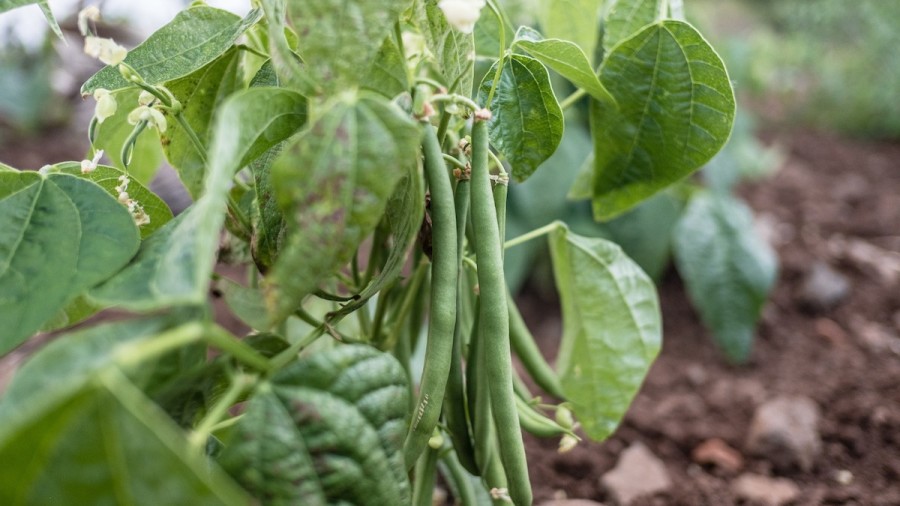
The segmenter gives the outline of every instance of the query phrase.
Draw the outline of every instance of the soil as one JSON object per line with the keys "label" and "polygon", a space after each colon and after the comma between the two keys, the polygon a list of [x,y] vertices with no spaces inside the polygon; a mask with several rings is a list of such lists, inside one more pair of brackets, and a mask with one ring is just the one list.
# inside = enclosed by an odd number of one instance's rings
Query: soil
{"label": "soil", "polygon": [[[659,287],[664,321],[664,348],[619,430],[604,443],[582,443],[568,454],[558,454],[556,440],[526,440],[536,503],[555,498],[582,498],[614,504],[600,483],[600,477],[615,466],[620,451],[639,440],[664,462],[673,484],[667,492],[636,500],[633,505],[723,506],[745,504],[730,488],[741,471],[790,479],[801,489],[795,505],[900,505],[900,229],[900,143],[854,141],[814,132],[771,135],[768,141],[782,145],[787,156],[785,165],[771,178],[742,187],[739,192],[754,210],[781,258],[780,279],[763,316],[751,361],[741,367],[727,364],[687,300],[680,280],[672,270]],[[808,396],[818,404],[822,415],[819,427],[824,447],[812,471],[776,471],[770,463],[745,452],[747,434],[756,406],[780,394]],[[817,311],[804,305],[800,296],[803,281],[815,261],[827,263],[849,281],[851,291],[834,308]],[[691,455],[696,446],[717,437],[743,453],[744,467],[737,473],[694,463]],[[545,315],[543,323],[535,322],[539,334],[558,337],[558,315]],[[558,344],[546,336],[541,347],[551,354]]]}

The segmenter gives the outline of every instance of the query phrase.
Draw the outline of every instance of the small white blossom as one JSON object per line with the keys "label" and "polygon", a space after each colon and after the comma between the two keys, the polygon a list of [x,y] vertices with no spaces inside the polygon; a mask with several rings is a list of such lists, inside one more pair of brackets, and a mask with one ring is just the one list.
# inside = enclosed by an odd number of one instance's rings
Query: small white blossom
{"label": "small white blossom", "polygon": [[566,434],[561,438],[559,442],[558,453],[562,454],[570,451],[576,447],[578,443],[578,439],[570,435]]}
{"label": "small white blossom", "polygon": [[489,492],[490,495],[493,500],[508,502],[512,502],[510,497],[508,493],[508,488],[491,488]]}
{"label": "small white blossom", "polygon": [[113,95],[106,89],[98,88],[93,94],[94,99],[97,101],[94,114],[97,119],[98,123],[102,124],[104,120],[114,115],[117,110],[117,103]]}
{"label": "small white blossom", "polygon": [[100,160],[104,153],[103,149],[95,152],[93,159],[89,160],[86,159],[81,161],[81,170],[82,174],[88,174],[94,171],[97,167]]}
{"label": "small white blossom", "polygon": [[160,133],[164,133],[167,128],[167,121],[164,115],[157,109],[142,105],[132,111],[129,114],[127,119],[130,124],[135,125],[141,121],[147,121],[149,126],[157,128]]}
{"label": "small white blossom", "polygon": [[123,174],[118,179],[119,185],[114,188],[118,193],[118,200],[121,204],[125,205],[132,216],[136,225],[141,226],[146,225],[150,223],[150,218],[142,206],[126,192],[130,183],[130,178]]}
{"label": "small white blossom", "polygon": [[89,22],[93,22],[96,23],[100,18],[100,13],[99,9],[95,4],[82,9],[78,14],[77,23],[80,33],[84,36],[91,34]]}
{"label": "small white blossom", "polygon": [[458,30],[464,33],[472,33],[474,29],[475,24],[479,18],[481,9],[485,6],[485,0],[441,0],[438,5],[443,12],[448,22]]}
{"label": "small white blossom", "polygon": [[151,93],[146,90],[142,90],[139,96],[138,101],[139,105],[144,106],[148,106],[156,100],[156,97]]}
{"label": "small white blossom", "polygon": [[123,61],[127,55],[127,49],[122,46],[117,44],[111,39],[92,36],[87,36],[85,39],[84,52],[89,56],[100,59],[104,63],[108,65],[117,65]]}

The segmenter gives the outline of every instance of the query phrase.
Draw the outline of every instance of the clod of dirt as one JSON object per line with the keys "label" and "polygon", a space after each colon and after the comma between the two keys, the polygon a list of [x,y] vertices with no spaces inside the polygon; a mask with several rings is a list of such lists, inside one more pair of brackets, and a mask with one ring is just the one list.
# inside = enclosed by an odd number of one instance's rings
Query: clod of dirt
{"label": "clod of dirt", "polygon": [[723,440],[718,438],[714,438],[705,441],[696,447],[692,453],[692,458],[697,464],[706,465],[711,465],[730,473],[736,473],[742,469],[744,465],[744,461],[741,453],[729,445]]}
{"label": "clod of dirt", "polygon": [[799,299],[807,307],[814,310],[823,311],[834,307],[847,297],[851,287],[848,278],[822,261],[816,261],[806,275],[800,288]]}
{"label": "clod of dirt", "polygon": [[790,480],[779,478],[772,478],[755,474],[745,473],[737,478],[732,484],[732,490],[740,498],[769,506],[781,506],[797,499],[800,493],[798,486]]}
{"label": "clod of dirt", "polygon": [[900,337],[890,327],[858,317],[851,320],[851,329],[853,333],[860,342],[873,353],[880,354],[886,352],[892,352],[900,356]]}
{"label": "clod of dirt", "polygon": [[749,431],[746,448],[750,454],[766,458],[779,470],[786,470],[797,467],[806,472],[811,471],[822,448],[821,440],[818,428],[820,416],[819,408],[814,401],[806,397],[780,396],[766,402],[756,409]]}
{"label": "clod of dirt", "polygon": [[638,441],[629,446],[621,455],[615,468],[601,477],[601,483],[615,503],[621,506],[627,506],[641,496],[653,495],[667,490],[673,485],[662,461],[658,458],[642,443]]}

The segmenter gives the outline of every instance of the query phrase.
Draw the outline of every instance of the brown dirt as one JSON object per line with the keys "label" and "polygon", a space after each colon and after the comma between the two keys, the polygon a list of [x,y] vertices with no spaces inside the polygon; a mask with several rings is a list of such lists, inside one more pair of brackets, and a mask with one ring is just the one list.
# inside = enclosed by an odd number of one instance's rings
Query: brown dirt
{"label": "brown dirt", "polygon": [[[788,478],[802,489],[797,505],[900,505],[900,329],[900,231],[900,143],[855,142],[819,133],[797,133],[775,138],[789,156],[783,168],[770,179],[743,187],[740,192],[774,233],[775,245],[781,260],[781,273],[773,298],[764,313],[751,361],[745,366],[729,366],[718,353],[687,299],[678,276],[670,272],[660,287],[664,321],[664,348],[620,429],[606,442],[582,444],[568,454],[558,455],[555,441],[529,438],[527,448],[536,502],[562,496],[612,502],[600,485],[600,476],[615,465],[618,454],[633,441],[641,441],[663,460],[674,484],[668,492],[636,501],[637,505],[725,506],[743,504],[729,489],[736,475],[692,462],[691,451],[707,439],[720,438],[744,454],[745,471]],[[812,472],[791,471],[778,474],[766,460],[747,455],[743,448],[755,406],[779,394],[808,396],[822,408],[820,428],[824,449]],[[851,293],[831,311],[811,312],[798,301],[798,289],[813,261],[825,261],[850,280]],[[854,476],[849,485],[840,485],[835,476],[846,469]],[[545,315],[551,330],[559,316]],[[540,343],[549,350],[557,345],[549,340]]]}

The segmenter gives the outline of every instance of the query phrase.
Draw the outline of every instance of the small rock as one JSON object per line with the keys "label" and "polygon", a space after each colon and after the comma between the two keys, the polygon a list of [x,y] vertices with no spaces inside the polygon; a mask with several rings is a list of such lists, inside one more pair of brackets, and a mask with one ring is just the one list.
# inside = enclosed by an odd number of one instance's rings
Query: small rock
{"label": "small rock", "polygon": [[726,471],[734,474],[743,468],[744,463],[742,455],[723,440],[718,438],[714,438],[705,441],[695,448],[692,453],[692,457],[695,462],[702,465],[713,465]]}
{"label": "small rock", "polygon": [[815,402],[806,397],[796,397],[780,396],[766,402],[757,408],[750,426],[746,447],[750,454],[766,458],[778,469],[785,470],[796,466],[805,471],[810,471],[822,449],[822,445],[818,429],[820,414],[819,409]]}
{"label": "small rock", "polygon": [[854,476],[851,471],[845,469],[843,470],[839,470],[834,473],[833,478],[838,484],[846,486],[852,483],[854,479]]}
{"label": "small rock", "polygon": [[846,277],[823,262],[817,261],[812,266],[805,277],[800,288],[799,298],[801,302],[815,310],[826,310],[833,307],[842,301],[850,293],[850,283]]}
{"label": "small rock", "polygon": [[732,489],[736,495],[746,500],[757,502],[770,506],[780,506],[788,503],[796,499],[800,493],[798,486],[791,481],[786,479],[765,477],[760,475],[745,473],[736,479],[732,484]]}
{"label": "small rock", "polygon": [[641,442],[634,442],[621,455],[615,468],[601,477],[601,483],[617,505],[627,506],[640,496],[651,495],[665,491],[670,488],[672,484],[663,462],[659,459]]}
{"label": "small rock", "polygon": [[887,326],[874,322],[868,321],[862,318],[854,318],[851,324],[851,330],[860,341],[872,352],[878,354],[888,351],[900,355],[900,337]]}
{"label": "small rock", "polygon": [[831,346],[845,346],[848,342],[848,338],[847,334],[841,326],[833,320],[826,318],[818,318],[815,322],[814,326],[817,333],[827,341]]}

